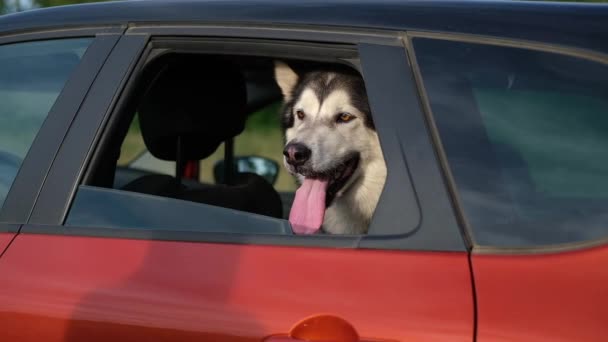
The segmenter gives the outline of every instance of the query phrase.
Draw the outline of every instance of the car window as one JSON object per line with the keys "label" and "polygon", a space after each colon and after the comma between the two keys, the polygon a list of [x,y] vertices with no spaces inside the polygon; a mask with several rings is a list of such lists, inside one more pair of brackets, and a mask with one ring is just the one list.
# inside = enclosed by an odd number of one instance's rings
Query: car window
{"label": "car window", "polygon": [[433,114],[466,217],[472,229],[476,244],[495,246],[524,247],[584,241],[608,236],[608,113],[608,66],[594,61],[547,52],[526,49],[417,38],[414,43],[418,63]]}
{"label": "car window", "polygon": [[[241,134],[234,138],[234,154],[236,157],[243,156],[258,156],[266,158],[275,162],[278,164],[278,175],[274,185],[276,190],[282,192],[294,192],[297,187],[295,180],[282,165],[284,139],[280,124],[280,113],[282,104],[279,100],[251,114],[246,123],[245,130]],[[201,177],[202,181],[215,182],[212,171],[215,163],[224,158],[224,147],[222,146],[210,157],[202,161]]]}
{"label": "car window", "polygon": [[[172,53],[164,54],[148,62],[123,100],[124,105],[117,113],[106,132],[87,183],[79,188],[65,223],[72,226],[95,227],[190,230],[201,232],[261,234],[291,234],[290,222],[297,234],[328,233],[346,235],[366,235],[386,177],[386,167],[367,101],[363,79],[355,68],[341,63],[282,60],[261,56],[240,56]],[[314,99],[334,94],[322,109]],[[179,210],[176,217],[163,214],[164,210]],[[349,90],[355,101],[342,95]],[[319,87],[328,89],[324,92],[318,91]]]}
{"label": "car window", "polygon": [[20,166],[41,126],[71,73],[90,43],[92,39],[60,39],[54,40],[9,44],[0,46],[0,207],[4,201]]}

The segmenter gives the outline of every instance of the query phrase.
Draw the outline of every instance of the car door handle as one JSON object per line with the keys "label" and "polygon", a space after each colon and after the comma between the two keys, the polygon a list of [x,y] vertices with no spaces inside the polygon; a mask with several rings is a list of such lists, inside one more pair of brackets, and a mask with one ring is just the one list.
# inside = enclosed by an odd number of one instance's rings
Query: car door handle
{"label": "car door handle", "polygon": [[267,337],[264,342],[327,342],[389,342],[388,340],[366,339],[361,339],[358,333],[352,324],[341,318],[336,316],[323,314],[324,315],[315,315],[302,320],[292,327],[288,334],[278,334]]}

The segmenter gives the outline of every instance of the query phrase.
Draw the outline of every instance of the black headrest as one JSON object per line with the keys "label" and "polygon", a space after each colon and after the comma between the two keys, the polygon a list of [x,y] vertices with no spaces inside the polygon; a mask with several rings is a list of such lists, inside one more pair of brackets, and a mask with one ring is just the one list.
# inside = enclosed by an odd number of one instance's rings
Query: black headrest
{"label": "black headrest", "polygon": [[176,160],[177,138],[181,137],[182,158],[189,160],[200,160],[212,154],[222,142],[237,135],[243,131],[247,115],[246,110],[247,94],[244,76],[236,65],[218,57],[194,55],[174,55],[164,57],[168,60],[146,94],[138,109],[141,131],[146,147],[157,158],[164,160]]}

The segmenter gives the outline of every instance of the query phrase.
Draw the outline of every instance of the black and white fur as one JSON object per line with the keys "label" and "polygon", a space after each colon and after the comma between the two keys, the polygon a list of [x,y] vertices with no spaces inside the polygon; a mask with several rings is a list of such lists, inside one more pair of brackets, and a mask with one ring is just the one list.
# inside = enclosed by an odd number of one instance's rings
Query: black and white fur
{"label": "black and white fur", "polygon": [[[346,68],[336,68],[325,70],[318,70],[299,75],[286,64],[282,62],[275,62],[275,77],[284,97],[284,106],[282,114],[282,122],[287,144],[295,142],[305,144],[311,151],[310,159],[301,167],[293,167],[284,159],[285,168],[301,181],[306,177],[335,177],[347,167],[354,167],[352,174],[327,195],[325,215],[322,228],[328,234],[362,234],[366,233],[384,185],[387,171],[376,130],[372,118],[363,79],[357,72]],[[347,122],[341,122],[337,117],[344,113],[354,117]],[[303,119],[298,118],[297,111],[302,111],[305,115]]]}

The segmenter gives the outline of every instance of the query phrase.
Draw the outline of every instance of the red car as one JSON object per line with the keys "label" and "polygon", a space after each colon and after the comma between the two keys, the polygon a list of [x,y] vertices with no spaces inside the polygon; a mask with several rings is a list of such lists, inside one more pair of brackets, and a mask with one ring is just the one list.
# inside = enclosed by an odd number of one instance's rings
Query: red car
{"label": "red car", "polygon": [[[456,1],[204,1],[119,1],[45,9],[0,17],[0,339],[8,341],[607,341],[608,331],[608,6],[536,2]],[[281,96],[273,77],[273,60],[288,60],[305,68],[333,64],[344,64],[361,73],[389,173],[367,235],[294,235],[286,218],[296,186],[281,164],[284,143],[278,118]],[[237,67],[247,87],[246,116],[242,122],[227,111],[234,93],[214,86],[225,75],[228,63]],[[174,100],[189,95],[188,109],[200,116],[180,123],[175,113],[162,113],[151,124],[141,106],[152,103],[169,110],[185,105]],[[166,96],[148,97],[148,90],[161,73],[177,65],[194,71],[164,84]],[[233,183],[243,172],[254,173],[265,185],[257,188]],[[253,206],[240,209],[235,198]],[[207,68],[204,74],[195,72],[202,62]],[[178,126],[192,135],[175,134]]]}

